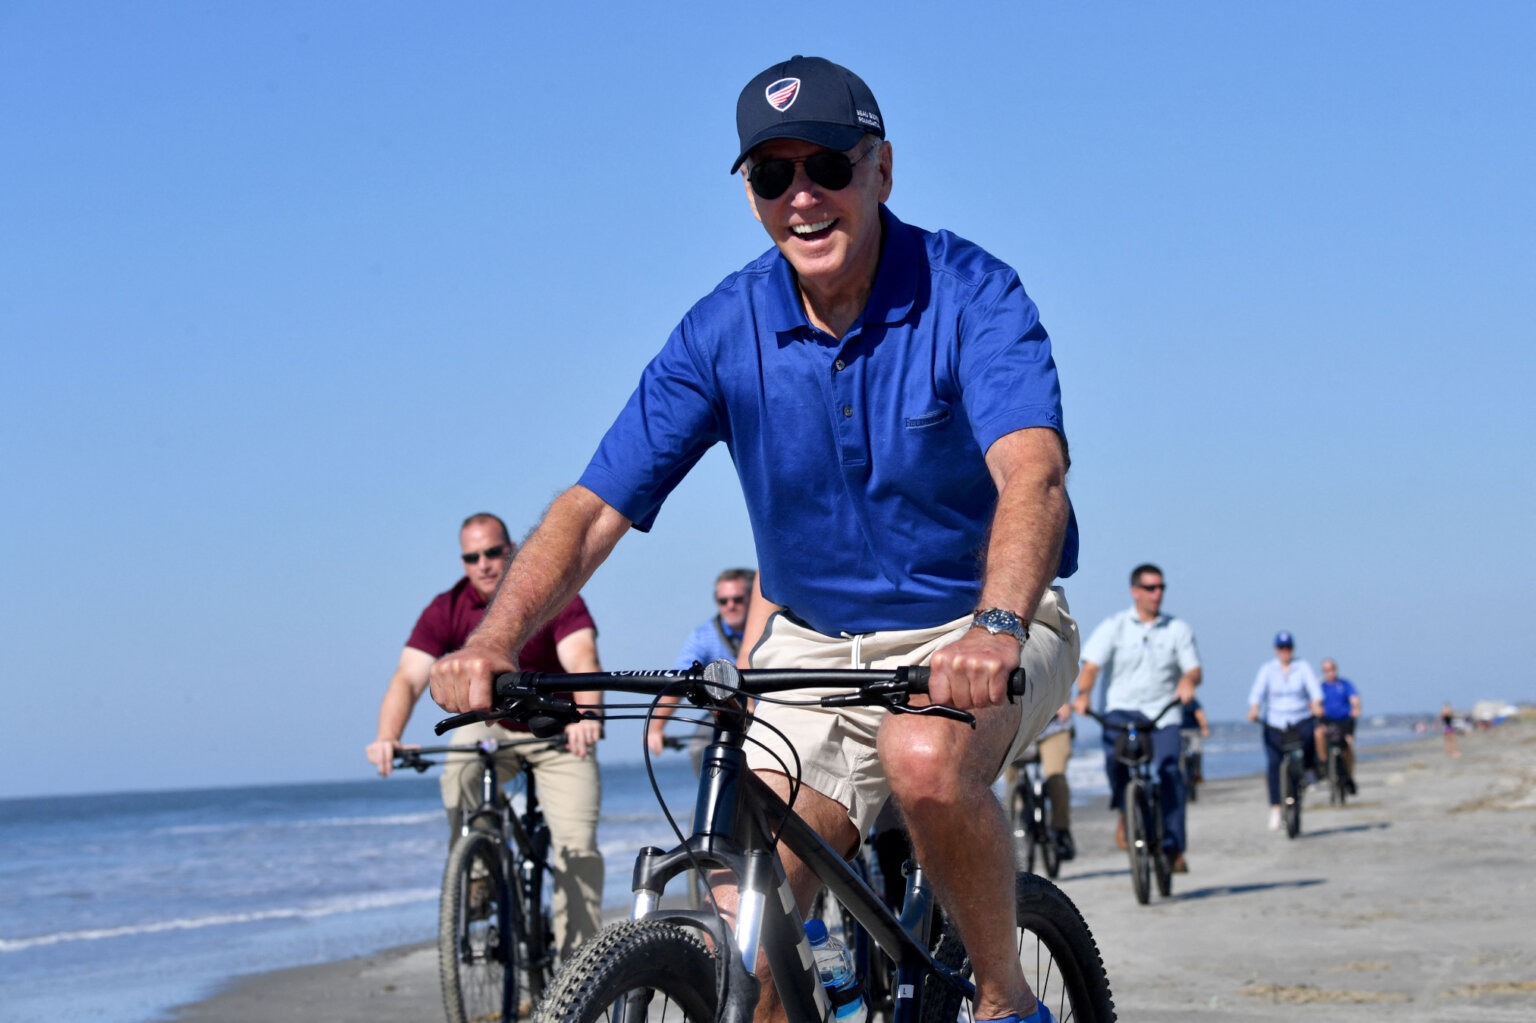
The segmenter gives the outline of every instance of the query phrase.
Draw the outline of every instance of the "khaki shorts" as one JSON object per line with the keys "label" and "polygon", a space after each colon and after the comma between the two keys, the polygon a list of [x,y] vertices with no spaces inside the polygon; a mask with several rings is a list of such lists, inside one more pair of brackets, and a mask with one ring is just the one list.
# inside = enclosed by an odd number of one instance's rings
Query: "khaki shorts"
{"label": "khaki shorts", "polygon": [[[866,833],[891,793],[877,755],[876,736],[888,711],[880,708],[787,707],[765,702],[760,704],[748,747],[748,763],[753,769],[782,772],[847,807],[850,820],[861,836]],[[855,668],[878,669],[927,664],[935,651],[962,636],[970,627],[971,615],[930,629],[889,631],[842,637],[824,636],[778,612],[770,618],[763,636],[751,653],[752,668]],[[995,768],[998,774],[1029,744],[1066,700],[1078,670],[1079,634],[1060,587],[1047,590],[1030,627],[1030,637],[1022,652],[1027,688],[1015,705],[1020,719],[1013,745]],[[799,690],[784,696],[798,701],[840,690]]]}

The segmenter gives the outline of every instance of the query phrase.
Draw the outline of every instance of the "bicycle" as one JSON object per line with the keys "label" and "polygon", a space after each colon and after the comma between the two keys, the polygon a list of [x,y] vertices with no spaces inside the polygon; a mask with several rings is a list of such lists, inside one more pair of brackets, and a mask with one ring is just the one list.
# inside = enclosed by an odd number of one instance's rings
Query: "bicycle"
{"label": "bicycle", "polygon": [[1134,893],[1138,903],[1145,905],[1150,901],[1151,883],[1154,875],[1159,895],[1165,898],[1171,896],[1173,864],[1164,846],[1161,782],[1152,773],[1153,750],[1150,734],[1169,711],[1181,703],[1174,698],[1153,719],[1139,713],[1127,724],[1112,723],[1094,711],[1087,712],[1107,732],[1119,732],[1114,741],[1115,758],[1131,772],[1123,794],[1121,811]]}
{"label": "bicycle", "polygon": [[1060,864],[1060,850],[1057,833],[1050,825],[1053,810],[1052,801],[1045,783],[1038,749],[1032,744],[1014,764],[1019,767],[1019,774],[1010,792],[1007,807],[1017,863],[1022,870],[1033,874],[1037,850],[1047,877],[1054,880],[1058,876]]}
{"label": "bicycle", "polygon": [[476,753],[481,763],[481,792],[477,807],[466,813],[445,865],[439,911],[438,954],[442,993],[449,1023],[482,1023],[519,1018],[521,978],[531,1006],[541,997],[552,976],[555,951],[549,902],[544,892],[549,871],[550,833],[538,800],[532,765],[525,758],[520,773],[524,782],[524,809],[517,814],[501,791],[496,756],[500,750],[564,748],[564,737],[485,741],[475,744],[400,749],[395,756],[395,766],[423,772],[438,762],[427,757],[455,753]]}
{"label": "bicycle", "polygon": [[1203,741],[1199,729],[1181,729],[1180,770],[1184,778],[1187,802],[1197,802],[1199,785],[1203,782]]}
{"label": "bicycle", "polygon": [[1330,804],[1341,806],[1345,805],[1348,795],[1354,791],[1354,784],[1348,764],[1348,739],[1344,724],[1336,721],[1327,721],[1326,726],[1326,774],[1330,787]]}
{"label": "bicycle", "polygon": [[[745,765],[749,700],[813,686],[850,690],[806,701],[820,706],[879,706],[895,713],[925,713],[971,721],[970,715],[943,706],[910,707],[908,697],[926,691],[927,669],[901,668],[890,671],[739,670],[727,661],[676,671],[551,675],[517,672],[497,677],[495,711],[460,715],[438,725],[439,731],[490,715],[528,721],[536,733],[560,727],[586,713],[553,693],[593,691],[680,695],[712,715],[713,739],[704,756],[691,832],[670,849],[640,849],[633,873],[634,906],[631,920],[610,926],[584,945],[561,969],[536,1012],[537,1023],[588,1023],[598,1020],[748,1023],[759,997],[759,983],[753,972],[760,950],[766,954],[776,990],[791,1020],[830,1020],[831,1003],[817,975],[800,915],[778,856],[780,843],[794,852],[859,924],[894,971],[892,1023],[954,1023],[963,1000],[974,996],[966,953],[947,922],[932,952],[924,939],[935,919],[943,920],[922,867],[909,862],[902,910],[894,913],[846,861]],[[1113,1000],[1100,955],[1085,921],[1067,897],[1046,880],[1022,873],[1016,878],[1015,907],[1021,958],[1036,996],[1056,1010],[1058,1020],[1113,1021]],[[668,881],[686,872],[727,871],[740,891],[736,920],[729,926],[718,909],[664,908],[662,901]],[[608,703],[607,718],[625,707]]]}
{"label": "bicycle", "polygon": [[1305,786],[1305,748],[1306,742],[1296,727],[1292,725],[1281,731],[1279,742],[1280,757],[1279,776],[1282,816],[1287,837],[1294,840],[1301,833],[1302,799]]}

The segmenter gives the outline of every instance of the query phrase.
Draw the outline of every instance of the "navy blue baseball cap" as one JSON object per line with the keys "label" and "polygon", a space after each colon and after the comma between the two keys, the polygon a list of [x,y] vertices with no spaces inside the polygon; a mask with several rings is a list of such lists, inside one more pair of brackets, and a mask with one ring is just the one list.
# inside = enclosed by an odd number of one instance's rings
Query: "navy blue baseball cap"
{"label": "navy blue baseball cap", "polygon": [[1276,634],[1273,645],[1277,648],[1294,648],[1294,640],[1292,634],[1287,631],[1281,631]]}
{"label": "navy blue baseball cap", "polygon": [[751,150],[765,141],[781,138],[799,139],[837,151],[850,150],[868,133],[885,139],[884,123],[877,104],[867,85],[854,73],[823,58],[796,55],[761,72],[749,82],[738,97],[737,118],[740,152],[730,170],[734,175]]}

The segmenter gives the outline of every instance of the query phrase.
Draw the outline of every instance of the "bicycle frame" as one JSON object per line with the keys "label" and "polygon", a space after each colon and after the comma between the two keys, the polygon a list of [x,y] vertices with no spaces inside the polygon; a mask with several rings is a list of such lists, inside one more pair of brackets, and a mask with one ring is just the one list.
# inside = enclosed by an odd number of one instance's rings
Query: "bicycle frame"
{"label": "bicycle frame", "polygon": [[[691,835],[669,851],[649,846],[638,854],[633,874],[634,918],[664,920],[705,931],[724,954],[718,957],[726,975],[719,1020],[746,1023],[751,1019],[760,987],[754,973],[760,951],[766,955],[776,989],[790,1019],[819,1020],[831,1018],[831,1003],[816,971],[800,913],[776,848],[780,842],[792,851],[864,928],[876,946],[897,965],[893,1023],[917,1023],[925,974],[941,975],[967,999],[975,997],[972,982],[933,958],[919,936],[927,936],[936,903],[924,873],[915,865],[909,870],[904,904],[899,918],[833,848],[747,767],[745,748],[747,716],[741,697],[723,698],[702,685],[688,691],[695,704],[716,713],[713,738],[702,759]],[[668,881],[691,869],[729,871],[740,893],[734,928],[729,930],[715,911],[660,907]],[[525,676],[525,687],[551,692],[603,687],[639,693],[674,692],[693,675],[675,672],[630,674],[621,685],[596,683],[577,675]],[[754,671],[761,692],[805,686],[805,673]],[[743,680],[732,666],[730,688],[739,691]],[[859,672],[825,672],[823,676],[866,675]],[[717,665],[710,665],[704,676],[708,681]]]}

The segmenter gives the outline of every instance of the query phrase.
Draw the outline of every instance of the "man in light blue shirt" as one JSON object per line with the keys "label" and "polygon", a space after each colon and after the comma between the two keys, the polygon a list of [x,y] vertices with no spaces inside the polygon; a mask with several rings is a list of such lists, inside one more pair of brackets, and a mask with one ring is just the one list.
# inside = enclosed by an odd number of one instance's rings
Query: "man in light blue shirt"
{"label": "man in light blue shirt", "polygon": [[1260,667],[1250,693],[1248,721],[1256,722],[1263,718],[1270,809],[1269,830],[1279,830],[1282,821],[1279,776],[1282,742],[1287,731],[1294,729],[1301,740],[1305,766],[1312,771],[1316,769],[1315,718],[1322,715],[1322,690],[1320,681],[1308,661],[1294,658],[1294,638],[1288,631],[1280,631],[1274,639],[1276,657]]}
{"label": "man in light blue shirt", "polygon": [[[1173,699],[1188,704],[1201,680],[1201,669],[1193,631],[1185,621],[1160,612],[1166,584],[1158,566],[1141,563],[1130,574],[1133,606],[1108,618],[1096,628],[1084,645],[1074,708],[1079,714],[1089,711],[1091,691],[1100,672],[1106,673],[1104,751],[1113,808],[1122,812],[1117,822],[1116,843],[1126,849],[1126,833],[1123,796],[1130,772],[1114,755],[1115,725],[1124,726],[1140,719],[1153,720]],[[1153,770],[1160,783],[1164,844],[1175,872],[1186,872],[1185,785],[1179,766],[1181,717],[1169,714],[1152,730]]]}

